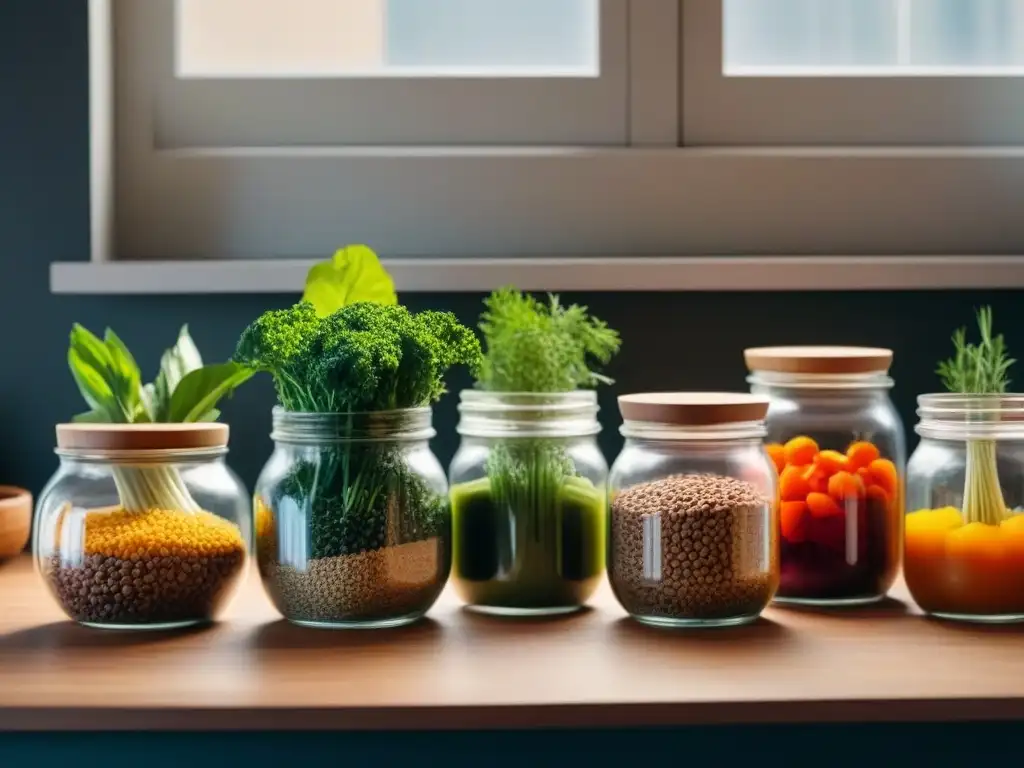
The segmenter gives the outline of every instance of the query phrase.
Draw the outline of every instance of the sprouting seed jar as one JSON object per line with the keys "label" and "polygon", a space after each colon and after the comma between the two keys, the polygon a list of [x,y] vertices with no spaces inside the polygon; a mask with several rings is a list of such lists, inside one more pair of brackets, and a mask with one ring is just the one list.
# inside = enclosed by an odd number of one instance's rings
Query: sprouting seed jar
{"label": "sprouting seed jar", "polygon": [[606,489],[608,467],[595,439],[600,431],[596,393],[589,391],[561,393],[500,393],[466,390],[461,394],[459,432],[463,439],[450,467],[454,551],[453,582],[457,594],[475,611],[508,616],[536,616],[578,611],[597,589],[605,568]]}
{"label": "sprouting seed jar", "polygon": [[204,623],[217,619],[244,576],[249,539],[249,516],[246,490],[225,463],[229,428],[222,424],[73,425],[57,426],[59,469],[38,499],[35,520],[34,555],[38,571],[63,611],[73,620],[89,626],[113,629],[170,629]]}
{"label": "sprouting seed jar", "polygon": [[450,517],[446,478],[428,443],[434,434],[430,407],[374,413],[292,413],[278,407],[273,413],[275,450],[258,480],[254,502],[257,560],[265,589],[281,614],[292,623],[315,628],[388,628],[416,622],[433,606],[446,584],[450,569]]}
{"label": "sprouting seed jar", "polygon": [[907,491],[908,498],[904,547],[904,576],[912,597],[925,612],[942,619],[987,623],[1024,622],[1024,394],[930,394],[919,397],[917,432],[921,439],[908,464]]}
{"label": "sprouting seed jar", "polygon": [[768,449],[780,478],[781,584],[776,598],[777,602],[825,606],[857,605],[878,601],[887,594],[899,570],[904,500],[905,437],[902,422],[890,398],[892,351],[885,349],[853,347],[780,347],[749,349],[745,354],[752,392],[769,397],[771,403],[767,417]]}
{"label": "sprouting seed jar", "polygon": [[763,443],[768,399],[745,394],[711,393],[667,393],[622,396],[619,400],[625,444],[611,471],[608,576],[617,599],[634,618],[646,624],[673,627],[733,626],[755,621],[771,601],[778,585],[779,571],[775,472]]}

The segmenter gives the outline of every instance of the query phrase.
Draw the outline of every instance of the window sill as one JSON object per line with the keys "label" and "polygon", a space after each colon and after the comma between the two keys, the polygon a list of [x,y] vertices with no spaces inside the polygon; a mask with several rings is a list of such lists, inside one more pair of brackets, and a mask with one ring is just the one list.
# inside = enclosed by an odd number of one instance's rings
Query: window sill
{"label": "window sill", "polygon": [[[412,258],[383,260],[401,292],[484,292],[512,283],[527,291],[758,291],[1003,289],[1024,288],[1024,256],[931,256],[841,257],[807,256],[803,257],[746,257],[484,258],[470,259]],[[88,295],[279,294],[300,292],[312,261],[287,259],[269,260],[229,260],[82,262],[59,262],[51,265],[51,293]]]}

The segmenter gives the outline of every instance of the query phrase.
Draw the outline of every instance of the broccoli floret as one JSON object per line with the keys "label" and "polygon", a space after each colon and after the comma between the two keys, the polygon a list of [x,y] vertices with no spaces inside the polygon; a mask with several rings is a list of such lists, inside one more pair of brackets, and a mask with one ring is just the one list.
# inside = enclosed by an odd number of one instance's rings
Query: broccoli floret
{"label": "broccoli floret", "polygon": [[380,411],[418,407],[433,403],[445,393],[443,378],[450,367],[463,363],[474,369],[480,362],[481,348],[473,332],[460,324],[451,313],[427,312],[415,315],[402,306],[364,302],[348,305],[327,318],[318,318],[311,305],[302,303],[289,310],[267,312],[244,332],[234,358],[242,364],[273,375],[281,403],[287,410],[318,412]]}

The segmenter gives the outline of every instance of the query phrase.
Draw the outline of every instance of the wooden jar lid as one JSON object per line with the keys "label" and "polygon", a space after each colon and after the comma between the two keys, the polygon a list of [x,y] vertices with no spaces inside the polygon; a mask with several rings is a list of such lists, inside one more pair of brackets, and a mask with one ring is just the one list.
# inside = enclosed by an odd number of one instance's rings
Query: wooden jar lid
{"label": "wooden jar lid", "polygon": [[197,450],[227,447],[230,428],[225,423],[205,423],[169,424],[92,424],[78,423],[56,425],[58,448],[66,450],[137,451],[160,450]]}
{"label": "wooden jar lid", "polygon": [[893,350],[878,348],[831,346],[792,346],[788,347],[773,347],[753,348],[745,350],[745,360],[749,370],[756,371],[787,373],[832,374],[887,373],[893,361]]}
{"label": "wooden jar lid", "polygon": [[765,397],[748,394],[732,393],[681,392],[677,393],[651,393],[624,395],[619,398],[620,411],[624,419],[628,421],[660,423],[687,426],[707,426],[722,424],[761,421],[765,419],[770,401]]}

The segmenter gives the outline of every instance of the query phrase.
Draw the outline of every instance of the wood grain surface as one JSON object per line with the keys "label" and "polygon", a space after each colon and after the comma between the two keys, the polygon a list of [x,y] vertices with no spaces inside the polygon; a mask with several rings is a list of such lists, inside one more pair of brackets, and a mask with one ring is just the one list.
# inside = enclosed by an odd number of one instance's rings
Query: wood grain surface
{"label": "wood grain surface", "polygon": [[568,618],[528,621],[488,618],[468,612],[448,592],[423,623],[402,630],[329,632],[296,628],[282,621],[263,595],[257,575],[251,574],[222,624],[182,634],[116,633],[85,629],[65,620],[24,557],[0,565],[0,730],[451,729],[668,725],[726,723],[1002,720],[1024,718],[1024,628],[969,627],[935,622],[918,615],[901,590],[880,606],[829,614],[772,608],[758,624],[743,628],[683,633],[645,628],[628,619],[605,586],[590,610]]}

